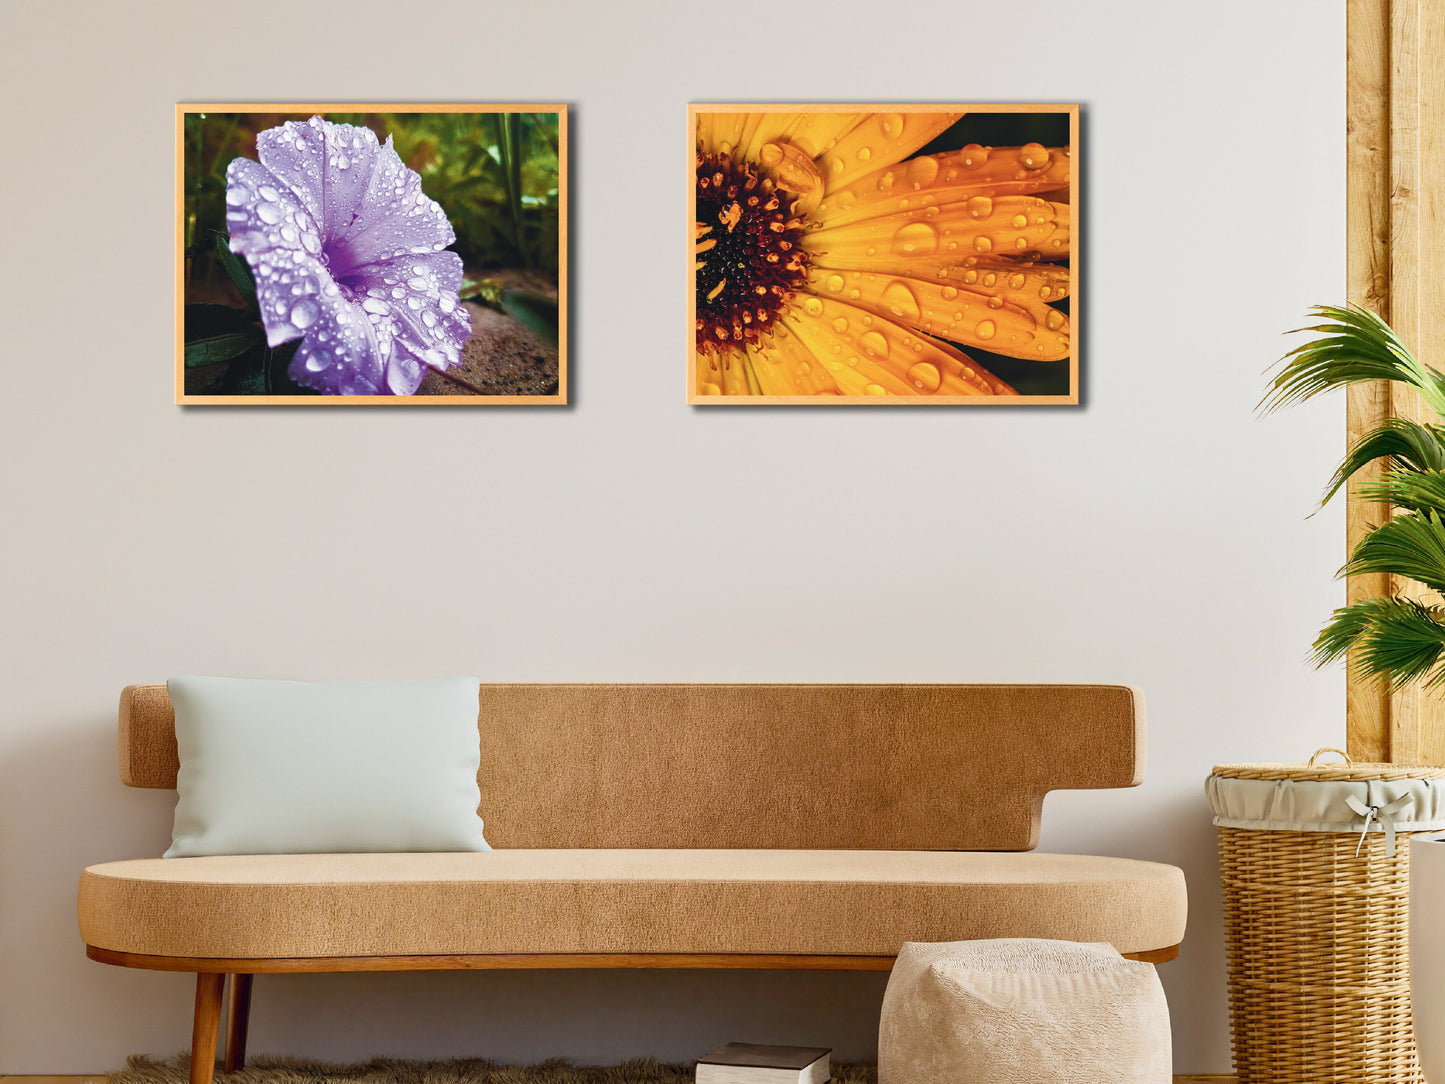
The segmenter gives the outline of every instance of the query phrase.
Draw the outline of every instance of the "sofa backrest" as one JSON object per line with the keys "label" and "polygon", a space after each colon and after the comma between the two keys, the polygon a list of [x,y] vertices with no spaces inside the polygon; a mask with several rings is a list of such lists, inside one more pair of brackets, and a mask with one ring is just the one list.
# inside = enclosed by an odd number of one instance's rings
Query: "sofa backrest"
{"label": "sofa backrest", "polygon": [[[481,814],[493,846],[511,848],[809,848],[963,850],[1028,850],[1037,845],[1043,796],[1050,790],[1127,787],[1142,782],[1144,763],[1143,701],[1137,689],[1119,685],[729,684],[482,684],[479,704]],[[178,767],[173,712],[164,684],[127,686],[120,705],[120,769],[123,782],[134,787],[175,788]]]}

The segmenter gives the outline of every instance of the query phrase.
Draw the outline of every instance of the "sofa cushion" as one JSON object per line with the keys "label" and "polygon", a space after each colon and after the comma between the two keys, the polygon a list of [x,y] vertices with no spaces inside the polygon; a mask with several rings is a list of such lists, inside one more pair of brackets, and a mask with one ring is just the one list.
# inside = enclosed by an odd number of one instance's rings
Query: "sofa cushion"
{"label": "sofa cushion", "polygon": [[86,944],[113,951],[166,956],[226,958],[289,958],[347,956],[610,953],[895,955],[905,942],[1028,937],[1111,943],[1124,954],[1166,948],[1182,941],[1187,901],[1183,876],[1176,867],[1128,859],[1038,853],[799,850],[588,850],[503,850],[479,853],[264,855],[131,860],[94,865],[83,873],[79,900],[80,922]]}

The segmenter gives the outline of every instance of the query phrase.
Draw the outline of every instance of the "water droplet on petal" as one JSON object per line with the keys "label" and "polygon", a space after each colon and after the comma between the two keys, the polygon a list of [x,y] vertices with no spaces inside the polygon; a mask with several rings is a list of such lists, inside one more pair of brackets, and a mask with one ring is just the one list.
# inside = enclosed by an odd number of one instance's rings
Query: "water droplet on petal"
{"label": "water droplet on petal", "polygon": [[940,291],[942,298],[946,300],[951,300],[957,297],[958,293],[957,289],[951,286],[943,286]]}
{"label": "water droplet on petal", "polygon": [[283,216],[281,208],[276,203],[264,202],[257,206],[257,215],[265,224],[272,225],[279,223]]}
{"label": "water droplet on petal", "polygon": [[909,382],[916,388],[928,394],[935,393],[942,384],[942,377],[938,369],[933,365],[927,362],[917,362],[909,368],[906,375]]}
{"label": "water droplet on petal", "polygon": [[881,176],[877,182],[877,187],[880,192],[887,194],[892,190],[895,180],[895,175],[892,171],[888,171]]}
{"label": "water droplet on petal", "polygon": [[993,338],[996,333],[996,324],[991,320],[983,320],[977,325],[976,332],[978,338],[986,340]]}
{"label": "water droplet on petal", "polygon": [[881,303],[894,315],[909,321],[917,320],[921,314],[920,306],[915,295],[909,286],[902,280],[893,280],[882,290]]}
{"label": "water droplet on petal", "polygon": [[829,276],[825,283],[826,288],[831,292],[840,292],[845,285],[845,281],[841,275],[835,274]]}
{"label": "water droplet on petal", "polygon": [[1063,326],[1065,322],[1065,318],[1063,314],[1057,310],[1051,309],[1046,316],[1045,321],[1046,327],[1051,330],[1057,330]]}
{"label": "water droplet on petal", "polygon": [[819,316],[823,311],[823,304],[821,300],[813,296],[808,296],[803,303],[803,308],[805,313],[810,316],[815,317]]}
{"label": "water droplet on petal", "polygon": [[907,180],[916,188],[931,184],[935,179],[939,171],[939,161],[933,157],[926,156],[913,159],[907,164],[906,173]]}
{"label": "water droplet on petal", "polygon": [[1050,152],[1039,143],[1032,142],[1024,145],[1020,148],[1019,154],[1020,162],[1026,169],[1035,170],[1044,168],[1050,163],[1051,157]]}
{"label": "water droplet on petal", "polygon": [[842,317],[837,317],[832,322],[832,326],[835,331],[841,334],[846,332],[848,327],[848,321]]}
{"label": "water droplet on petal", "polygon": [[966,145],[959,153],[959,162],[964,168],[971,169],[980,167],[988,161],[989,153],[987,148],[975,143]]}
{"label": "water droplet on petal", "polygon": [[288,244],[295,244],[299,236],[297,230],[289,224],[281,226],[280,235]]}
{"label": "water droplet on petal", "polygon": [[275,187],[268,185],[262,185],[258,188],[258,192],[262,199],[273,202],[279,200],[279,193]]}
{"label": "water droplet on petal", "polygon": [[992,250],[992,243],[990,239],[986,237],[980,236],[975,239],[973,246],[976,252],[986,253]]}
{"label": "water droplet on petal", "polygon": [[985,196],[976,196],[969,199],[964,206],[967,212],[973,219],[984,219],[990,216],[993,210],[994,204],[992,198]]}
{"label": "water droplet on petal", "polygon": [[445,314],[450,314],[456,309],[456,302],[447,296],[443,296],[438,300],[438,305],[441,311]]}
{"label": "water droplet on petal", "polygon": [[880,333],[876,331],[869,331],[863,333],[859,338],[859,344],[869,356],[886,357],[889,351],[888,340]]}
{"label": "water droplet on petal", "polygon": [[240,206],[246,203],[249,198],[249,192],[242,186],[233,184],[227,188],[225,200],[228,205],[233,207]]}
{"label": "water droplet on petal", "polygon": [[1016,229],[1023,229],[1027,227],[1028,223],[1027,215],[1019,214],[1013,217],[1012,222],[1012,226]]}
{"label": "water droplet on petal", "polygon": [[889,393],[883,387],[875,383],[870,383],[865,386],[864,391],[865,395],[880,396],[885,396]]}
{"label": "water droplet on petal", "polygon": [[362,308],[368,312],[377,315],[385,315],[391,312],[390,306],[386,302],[369,296],[362,301]]}
{"label": "water droplet on petal", "polygon": [[305,368],[309,371],[315,373],[323,371],[330,363],[331,355],[323,350],[313,350],[306,359]]}
{"label": "water droplet on petal", "polygon": [[881,131],[888,140],[895,140],[900,136],[904,127],[904,119],[900,114],[890,113],[883,116],[880,120]]}
{"label": "water droplet on petal", "polygon": [[892,242],[892,250],[895,255],[928,255],[936,250],[938,243],[938,234],[934,226],[921,222],[914,222],[902,226],[894,235]]}
{"label": "water droplet on petal", "polygon": [[304,330],[309,327],[316,321],[319,311],[317,304],[309,298],[303,298],[295,303],[291,308],[289,318],[291,323],[299,329]]}

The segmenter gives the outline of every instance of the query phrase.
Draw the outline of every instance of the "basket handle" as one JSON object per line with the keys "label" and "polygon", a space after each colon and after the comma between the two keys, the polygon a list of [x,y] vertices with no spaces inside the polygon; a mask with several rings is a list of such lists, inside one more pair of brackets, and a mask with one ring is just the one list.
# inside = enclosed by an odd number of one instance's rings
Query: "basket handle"
{"label": "basket handle", "polygon": [[1308,767],[1316,767],[1318,759],[1326,754],[1331,753],[1338,754],[1344,761],[1345,767],[1353,767],[1355,763],[1353,759],[1346,751],[1333,747],[1325,747],[1318,750],[1313,754],[1308,762]]}

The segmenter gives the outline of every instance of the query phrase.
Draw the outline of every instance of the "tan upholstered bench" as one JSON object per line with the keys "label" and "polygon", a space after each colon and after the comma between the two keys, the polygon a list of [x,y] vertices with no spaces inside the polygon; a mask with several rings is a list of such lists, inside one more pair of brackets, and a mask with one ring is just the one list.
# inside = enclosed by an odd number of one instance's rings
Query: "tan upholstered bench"
{"label": "tan upholstered bench", "polygon": [[[1140,695],[1125,686],[815,685],[483,685],[480,692],[481,796],[492,853],[265,855],[120,861],[93,866],[81,875],[80,928],[92,959],[124,966],[198,973],[191,1081],[210,1081],[226,977],[231,975],[226,1070],[243,1064],[251,976],[257,973],[490,968],[651,967],[888,969],[904,942],[1028,936],[1110,943],[1128,956],[1159,962],[1175,957],[1185,927],[1186,897],[1182,872],[1171,866],[1124,859],[1035,853],[1043,797],[1048,790],[1132,786],[1142,781],[1144,728]],[[121,776],[129,786],[173,788],[178,767],[171,709],[164,685],[140,685],[123,692],[120,718]]]}

